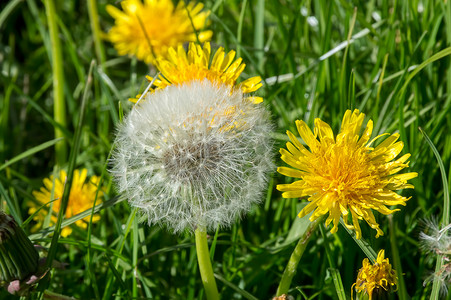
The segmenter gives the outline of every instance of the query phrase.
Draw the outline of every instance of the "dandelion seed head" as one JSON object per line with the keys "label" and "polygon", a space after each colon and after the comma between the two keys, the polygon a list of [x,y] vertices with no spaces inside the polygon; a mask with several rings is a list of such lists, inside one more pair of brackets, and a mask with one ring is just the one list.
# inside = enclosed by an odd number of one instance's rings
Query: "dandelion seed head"
{"label": "dandelion seed head", "polygon": [[138,207],[144,218],[151,224],[164,224],[175,232],[192,231],[198,226],[203,226],[209,229],[228,226],[250,209],[252,205],[259,202],[266,183],[268,173],[272,167],[272,143],[267,134],[272,131],[264,105],[255,105],[248,101],[244,101],[242,92],[233,90],[227,85],[214,83],[208,80],[202,80],[168,87],[148,94],[143,102],[136,105],[119,128],[116,139],[117,147],[112,160],[112,171],[120,193],[124,193],[133,207]]}

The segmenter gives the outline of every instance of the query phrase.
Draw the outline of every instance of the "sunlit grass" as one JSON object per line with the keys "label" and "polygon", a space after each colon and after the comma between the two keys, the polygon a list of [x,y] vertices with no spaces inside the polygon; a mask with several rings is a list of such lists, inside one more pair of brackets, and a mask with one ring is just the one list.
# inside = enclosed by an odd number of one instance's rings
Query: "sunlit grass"
{"label": "sunlit grass", "polygon": [[[304,120],[311,129],[315,118],[322,118],[337,133],[346,109],[358,109],[375,122],[372,138],[384,132],[398,133],[405,146],[400,155],[411,153],[409,172],[418,172],[418,177],[410,181],[416,189],[403,191],[401,196],[412,197],[404,208],[392,216],[392,223],[384,216],[375,216],[385,235],[376,239],[370,226],[361,226],[363,240],[359,245],[345,229],[331,235],[329,227],[314,231],[296,269],[289,292],[296,299],[338,299],[339,278],[348,299],[364,258],[384,249],[394,269],[402,271],[397,298],[430,299],[433,283],[423,286],[423,281],[435,270],[437,257],[432,253],[423,253],[419,247],[419,233],[423,230],[421,219],[433,217],[446,221],[444,199],[449,199],[443,182],[451,183],[451,63],[451,1],[319,1],[249,1],[205,1],[205,7],[211,10],[209,29],[213,31],[212,52],[222,46],[227,51],[236,50],[247,66],[239,81],[261,75],[264,85],[256,93],[271,112],[274,126],[274,154],[288,142],[286,131],[296,132],[295,120]],[[194,236],[187,234],[172,235],[166,228],[139,222],[137,214],[116,191],[108,172],[116,125],[134,106],[128,99],[144,91],[148,83],[145,75],[156,76],[156,68],[119,54],[96,30],[97,22],[103,32],[107,32],[115,22],[105,10],[107,4],[118,6],[114,1],[96,1],[97,10],[92,8],[93,2],[55,1],[55,21],[61,48],[63,87],[54,91],[53,45],[44,3],[36,0],[13,0],[0,3],[0,207],[14,217],[33,241],[49,250],[51,258],[66,265],[65,269],[53,269],[46,289],[79,299],[151,299],[205,299],[197,262]],[[209,247],[221,299],[269,299],[275,295],[287,263],[300,238],[304,237],[310,221],[296,217],[306,200],[283,199],[275,186],[294,182],[290,178],[274,173],[260,205],[230,229],[208,232]],[[58,167],[66,170],[87,168],[89,176],[103,176],[103,202],[81,214],[36,232],[30,232],[35,224],[28,212],[30,202],[40,205],[31,192],[40,188],[43,179],[53,174],[58,155]],[[66,109],[64,122],[54,114],[54,99],[62,93]],[[73,223],[90,215],[93,210],[101,216],[100,221],[89,223],[86,231]],[[70,236],[52,240],[52,232],[60,232],[59,225],[73,228]],[[59,156],[54,147],[62,142],[54,137],[57,131],[68,147],[67,154]],[[9,299],[6,290],[1,290],[0,299]],[[275,163],[279,166],[285,165],[277,155]],[[50,203],[40,209],[48,212]],[[420,126],[429,139],[419,131]]]}

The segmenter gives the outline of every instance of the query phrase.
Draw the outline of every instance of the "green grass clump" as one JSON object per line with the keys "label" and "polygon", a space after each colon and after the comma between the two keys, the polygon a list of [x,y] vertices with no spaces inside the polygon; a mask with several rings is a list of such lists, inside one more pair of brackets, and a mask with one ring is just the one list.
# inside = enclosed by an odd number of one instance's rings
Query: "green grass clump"
{"label": "green grass clump", "polygon": [[[33,242],[47,248],[49,259],[66,264],[65,269],[53,269],[48,281],[40,283],[40,288],[81,299],[201,299],[204,294],[198,269],[194,237],[190,235],[173,235],[165,229],[140,223],[134,210],[116,193],[107,170],[116,126],[132,106],[127,100],[146,89],[145,75],[156,76],[156,70],[132,58],[120,56],[92,23],[98,21],[101,30],[107,32],[114,22],[104,8],[113,1],[97,0],[95,12],[92,1],[61,1],[11,0],[0,3],[0,207],[14,216]],[[375,239],[373,230],[361,221],[362,235],[375,251],[384,248],[395,270],[402,270],[398,293],[399,299],[429,299],[433,290],[431,283],[423,287],[423,280],[435,270],[437,256],[421,251],[418,236],[423,229],[421,220],[434,217],[449,223],[449,187],[451,180],[451,1],[377,1],[311,0],[277,1],[248,0],[244,1],[205,1],[205,6],[211,11],[212,48],[236,49],[247,66],[241,79],[259,75],[265,80],[264,86],[257,93],[271,112],[275,130],[275,153],[287,143],[286,130],[296,131],[295,120],[304,120],[313,129],[313,119],[320,118],[337,131],[345,110],[358,108],[375,122],[374,136],[386,132],[399,132],[405,144],[402,154],[411,153],[409,170],[420,175],[412,180],[415,190],[403,190],[403,196],[412,196],[406,206],[389,218],[379,214],[375,216],[386,236]],[[274,172],[263,203],[230,229],[210,233],[213,268],[222,299],[269,299],[274,296],[291,253],[309,223],[296,217],[305,200],[283,199],[275,187],[290,180]],[[72,226],[74,233],[65,238],[50,234],[61,229],[48,226],[32,232],[34,223],[27,212],[31,203],[37,203],[31,192],[41,187],[43,178],[53,174],[56,165],[66,169],[88,168],[90,175],[103,176],[104,202],[95,207],[102,219],[84,230],[72,224],[76,218],[59,220],[63,226]],[[296,299],[338,299],[335,280],[341,279],[347,299],[365,254],[342,227],[333,235],[323,228],[314,232],[298,266],[289,293]],[[54,90],[54,47],[46,10],[47,1],[55,4],[55,23],[61,52],[63,80],[61,90]],[[61,92],[65,108],[65,120],[58,119],[61,113],[54,113],[54,101]],[[55,145],[66,145],[68,153],[55,152]],[[2,289],[0,299],[12,297]],[[277,155],[276,165],[285,165]],[[79,219],[92,213],[88,210]]]}

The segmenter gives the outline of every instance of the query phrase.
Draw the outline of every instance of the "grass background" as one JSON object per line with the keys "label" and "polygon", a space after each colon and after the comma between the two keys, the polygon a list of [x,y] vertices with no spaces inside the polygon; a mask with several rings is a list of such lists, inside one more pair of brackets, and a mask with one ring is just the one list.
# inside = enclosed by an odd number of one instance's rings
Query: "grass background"
{"label": "grass background", "polygon": [[[437,148],[445,167],[445,174],[450,178],[451,133],[451,70],[450,66],[451,26],[451,1],[344,1],[306,1],[249,0],[245,1],[206,1],[205,6],[210,9],[213,49],[222,46],[229,50],[235,49],[248,65],[241,78],[260,75],[267,83],[257,92],[271,111],[276,128],[274,153],[287,142],[285,130],[295,131],[295,119],[303,119],[312,127],[314,118],[319,117],[338,131],[345,109],[358,108],[376,123],[373,136],[385,132],[400,132],[405,145],[403,153],[412,153],[409,170],[419,172],[414,191],[403,191],[403,195],[413,196],[406,207],[393,215],[391,228],[387,216],[375,215],[386,235],[375,240],[375,232],[361,222],[363,235],[375,250],[386,249],[386,254],[402,271],[407,295],[397,293],[402,298],[427,299],[431,292],[431,283],[423,288],[423,281],[434,269],[436,257],[420,252],[418,238],[423,217],[442,217],[445,193],[438,161],[418,128],[422,127]],[[203,292],[197,265],[193,235],[174,236],[163,228],[138,223],[126,201],[118,201],[109,175],[105,170],[120,110],[128,111],[132,105],[126,99],[142,91],[146,83],[144,75],[157,73],[141,62],[125,57],[119,57],[110,43],[104,40],[105,61],[101,69],[97,63],[93,68],[91,85],[87,87],[90,62],[96,58],[87,1],[55,1],[59,34],[62,47],[64,81],[63,92],[67,107],[64,137],[70,151],[79,143],[79,149],[72,161],[76,168],[87,168],[91,176],[103,174],[107,191],[105,200],[108,204],[100,209],[101,221],[93,225],[91,233],[73,226],[74,232],[67,238],[59,238],[55,259],[69,265],[63,270],[53,270],[48,285],[49,290],[80,299],[145,299],[201,299]],[[0,165],[0,193],[2,209],[15,212],[21,222],[28,218],[28,203],[35,201],[31,192],[40,188],[43,178],[52,174],[55,166],[54,131],[52,73],[50,36],[43,2],[34,0],[0,2]],[[223,299],[268,299],[273,296],[289,257],[306,223],[296,218],[302,202],[296,199],[283,199],[274,186],[291,180],[274,173],[263,203],[229,230],[219,230],[214,248],[214,270],[218,277],[218,286]],[[344,229],[340,228],[337,234],[315,232],[301,261],[290,292],[297,299],[337,299],[325,250],[329,250],[333,262],[340,273],[347,298],[365,255]],[[49,230],[31,233],[32,222],[23,226],[35,243],[50,248]],[[105,11],[105,5],[112,1],[97,1],[100,27],[106,33],[114,21]],[[85,87],[87,91],[84,111],[81,104]],[[78,121],[82,110],[86,114],[80,127]],[[14,298],[2,291],[0,299]],[[276,165],[284,165],[276,154]],[[68,158],[62,166],[68,168]]]}

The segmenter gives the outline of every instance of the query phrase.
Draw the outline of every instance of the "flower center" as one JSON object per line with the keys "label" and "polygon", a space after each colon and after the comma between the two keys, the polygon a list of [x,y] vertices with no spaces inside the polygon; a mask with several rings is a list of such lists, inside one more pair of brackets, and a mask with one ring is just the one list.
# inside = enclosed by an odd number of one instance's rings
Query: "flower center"
{"label": "flower center", "polygon": [[339,200],[347,200],[360,193],[359,190],[373,185],[371,178],[371,167],[370,169],[365,155],[366,149],[357,149],[351,145],[342,145],[336,144],[329,148],[320,159],[319,169],[317,169],[318,174],[321,174],[321,189],[325,192],[330,192],[335,193]]}
{"label": "flower center", "polygon": [[181,182],[188,183],[195,181],[201,180],[218,169],[218,164],[221,160],[220,149],[220,144],[214,141],[197,140],[199,141],[184,142],[178,143],[164,152],[163,157],[164,167],[168,175],[173,179]]}

